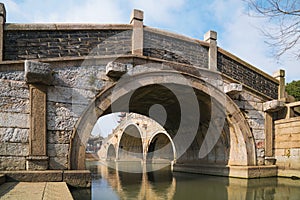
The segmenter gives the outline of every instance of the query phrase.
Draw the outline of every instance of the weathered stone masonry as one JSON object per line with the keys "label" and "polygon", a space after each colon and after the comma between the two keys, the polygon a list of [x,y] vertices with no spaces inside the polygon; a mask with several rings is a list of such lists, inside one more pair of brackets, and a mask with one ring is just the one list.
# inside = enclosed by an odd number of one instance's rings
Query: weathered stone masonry
{"label": "weathered stone masonry", "polygon": [[68,168],[68,154],[70,146],[70,140],[72,135],[72,131],[77,121],[80,117],[82,113],[86,108],[88,104],[101,90],[105,83],[105,66],[82,66],[80,67],[71,67],[55,69],[54,72],[54,80],[53,85],[49,87],[48,92],[47,106],[48,110],[48,145],[49,165],[50,169]]}
{"label": "weathered stone masonry", "polygon": [[[140,63],[155,62],[171,66],[175,64],[185,72],[194,72],[201,73],[206,70],[220,73],[224,81],[224,87],[233,84],[241,85],[241,90],[228,94],[243,114],[251,130],[255,142],[256,158],[257,165],[265,165],[265,147],[266,143],[265,128],[265,115],[262,103],[278,98],[279,81],[222,49],[216,46],[216,33],[211,31],[209,37],[202,41],[144,26],[142,12],[135,11],[130,24],[120,25],[44,24],[3,24],[3,48],[1,52],[3,61],[0,66],[0,170],[27,170],[26,162],[30,155],[30,143],[32,139],[30,135],[31,124],[30,119],[32,112],[30,105],[32,98],[30,94],[31,86],[24,78],[24,60],[29,59],[50,64],[53,81],[45,87],[46,101],[46,155],[48,163],[46,169],[65,169],[70,168],[70,155],[75,125],[81,117],[90,102],[101,92],[112,85],[118,78],[111,79],[106,72],[106,64],[117,59],[127,65],[134,67]],[[84,56],[97,56],[95,61]]]}
{"label": "weathered stone masonry", "polygon": [[190,64],[194,65],[198,67],[202,67],[207,68],[208,64],[208,48],[205,46],[201,46],[200,42],[194,41],[187,41],[162,34],[157,33],[149,31],[145,31],[144,36],[144,49],[143,54],[146,56],[163,59],[165,60],[174,61],[181,63]]}
{"label": "weathered stone masonry", "polygon": [[0,123],[0,168],[3,170],[15,170],[25,169],[25,157],[28,156],[29,150],[29,115],[30,111],[29,100],[29,90],[28,86],[25,82],[24,77],[24,71],[15,71],[13,72],[1,72],[0,89],[0,100],[1,104],[0,109],[1,118]]}
{"label": "weathered stone masonry", "polygon": [[243,62],[239,62],[219,52],[218,53],[218,64],[217,66],[219,71],[240,82],[274,99],[278,99],[278,83],[275,82],[271,80],[267,79],[262,75],[259,73],[257,73],[257,69],[252,69],[248,67],[247,68]]}
{"label": "weathered stone masonry", "polygon": [[49,58],[66,57],[70,56],[73,57],[101,55],[108,55],[131,54],[131,38],[132,30],[54,30],[21,30],[15,29],[16,26],[7,24],[4,33],[4,60],[19,60],[30,59]]}

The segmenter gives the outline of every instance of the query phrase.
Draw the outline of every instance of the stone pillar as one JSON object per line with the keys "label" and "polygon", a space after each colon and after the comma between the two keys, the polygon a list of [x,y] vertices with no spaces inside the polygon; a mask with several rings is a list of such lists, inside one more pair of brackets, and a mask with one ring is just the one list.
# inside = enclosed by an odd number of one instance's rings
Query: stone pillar
{"label": "stone pillar", "polygon": [[265,157],[272,157],[273,155],[273,118],[272,113],[268,112],[265,112]]}
{"label": "stone pillar", "polygon": [[272,101],[265,102],[263,105],[263,109],[265,113],[265,164],[267,165],[271,165],[275,164],[276,159],[275,159],[273,151],[273,146],[274,140],[273,142],[274,134],[273,128],[274,126],[273,117],[273,113],[278,111],[283,108],[284,108],[285,104],[283,101],[276,100],[272,100]]}
{"label": "stone pillar", "polygon": [[132,54],[137,55],[143,55],[143,20],[144,18],[143,11],[134,9],[131,15],[130,23],[133,27],[132,40]]}
{"label": "stone pillar", "polygon": [[208,55],[209,53],[208,67],[210,70],[217,71],[217,32],[210,30],[204,36],[204,41],[209,43],[209,50]]}
{"label": "stone pillar", "polygon": [[278,94],[278,99],[281,100],[285,101],[285,71],[281,69],[282,70],[279,70],[273,74],[273,77],[277,79],[279,81]]}
{"label": "stone pillar", "polygon": [[3,3],[0,3],[0,61],[4,60],[3,59],[3,54],[4,54],[3,50],[4,36],[4,27],[6,20],[6,11],[5,7]]}
{"label": "stone pillar", "polygon": [[47,130],[47,103],[46,105],[47,97],[47,85],[51,84],[53,79],[52,77],[52,73],[48,64],[37,62],[25,61],[25,81],[29,84],[30,92],[30,122],[29,151],[29,155],[26,160],[26,170],[44,170],[48,168],[47,143],[47,136],[46,138]]}
{"label": "stone pillar", "polygon": [[30,84],[30,125],[29,148],[29,155],[26,160],[26,170],[44,170],[48,168],[47,146],[46,145],[47,140],[46,137],[47,128],[46,117],[46,90],[47,90],[46,86],[42,85]]}

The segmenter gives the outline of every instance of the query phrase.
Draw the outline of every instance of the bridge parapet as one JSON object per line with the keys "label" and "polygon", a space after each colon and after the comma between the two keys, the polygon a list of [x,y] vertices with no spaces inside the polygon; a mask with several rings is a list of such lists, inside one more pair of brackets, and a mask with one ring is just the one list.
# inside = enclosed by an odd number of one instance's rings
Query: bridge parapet
{"label": "bridge parapet", "polygon": [[195,66],[196,67],[207,68],[213,70],[217,70],[234,80],[247,86],[273,99],[279,98],[277,94],[279,83],[275,78],[263,72],[226,51],[216,46],[216,32],[210,31],[206,34],[203,41],[164,31],[149,27],[143,25],[143,12],[138,10],[134,10],[129,24],[109,24],[105,25],[97,24],[23,24],[5,23],[5,18],[6,14],[4,5],[2,3],[2,28],[0,31],[0,52],[0,56],[3,61],[13,61],[30,59],[44,60],[46,63],[48,58],[60,58],[64,59],[69,58],[91,56],[106,56],[135,55],[151,57]]}
{"label": "bridge parapet", "polygon": [[288,119],[295,117],[296,117],[300,116],[300,101],[296,102],[294,102],[292,103],[286,104],[287,109],[286,116],[285,118]]}

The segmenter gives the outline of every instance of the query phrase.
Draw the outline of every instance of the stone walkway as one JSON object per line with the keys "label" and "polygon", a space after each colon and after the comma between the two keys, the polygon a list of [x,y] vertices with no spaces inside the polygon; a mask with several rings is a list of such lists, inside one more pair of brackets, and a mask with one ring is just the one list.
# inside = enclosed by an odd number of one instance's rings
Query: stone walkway
{"label": "stone walkway", "polygon": [[3,200],[22,200],[26,199],[35,200],[72,200],[73,198],[65,182],[7,182],[1,185],[0,186],[0,199]]}

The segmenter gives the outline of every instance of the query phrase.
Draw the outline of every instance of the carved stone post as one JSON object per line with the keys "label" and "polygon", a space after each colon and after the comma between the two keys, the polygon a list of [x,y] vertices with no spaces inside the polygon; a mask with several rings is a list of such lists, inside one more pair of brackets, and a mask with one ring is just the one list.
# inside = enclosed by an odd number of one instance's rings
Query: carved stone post
{"label": "carved stone post", "polygon": [[272,101],[265,102],[263,105],[263,109],[265,113],[265,163],[266,165],[270,165],[275,164],[275,159],[273,149],[273,136],[274,138],[273,129],[273,113],[278,111],[284,107],[285,105],[283,101],[276,100],[272,100]]}
{"label": "carved stone post", "polygon": [[281,70],[277,71],[277,72],[273,74],[273,77],[277,79],[279,81],[278,94],[278,99],[281,100],[285,101],[285,72],[284,70]]}
{"label": "carved stone post", "polygon": [[208,55],[209,53],[208,67],[210,70],[217,71],[217,32],[210,30],[204,36],[204,41],[208,42],[209,44],[209,50]]}
{"label": "carved stone post", "polygon": [[47,85],[50,85],[53,79],[52,77],[52,73],[48,64],[37,62],[29,61],[25,61],[25,81],[29,84],[30,92],[30,120],[29,155],[26,161],[26,170],[44,170],[48,168],[47,144],[46,132],[47,134],[47,103],[46,105],[47,97]]}
{"label": "carved stone post", "polygon": [[134,9],[131,15],[130,24],[133,25],[132,42],[132,54],[137,55],[143,55],[143,20],[144,18],[143,11],[138,10]]}

